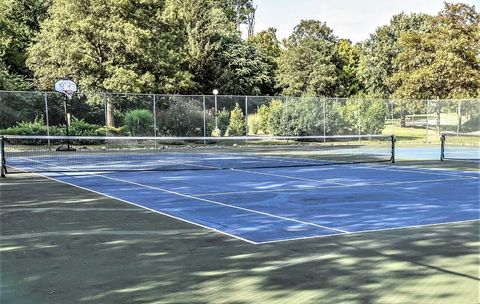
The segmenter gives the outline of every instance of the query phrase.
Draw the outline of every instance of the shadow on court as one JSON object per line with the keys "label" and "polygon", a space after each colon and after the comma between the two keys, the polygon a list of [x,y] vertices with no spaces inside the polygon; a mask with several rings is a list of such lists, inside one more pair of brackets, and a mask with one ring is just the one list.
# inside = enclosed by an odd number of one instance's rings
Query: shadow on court
{"label": "shadow on court", "polygon": [[1,303],[265,303],[477,303],[479,299],[478,221],[427,227],[285,242],[262,245],[253,245],[89,192],[33,175],[12,175],[1,183]]}

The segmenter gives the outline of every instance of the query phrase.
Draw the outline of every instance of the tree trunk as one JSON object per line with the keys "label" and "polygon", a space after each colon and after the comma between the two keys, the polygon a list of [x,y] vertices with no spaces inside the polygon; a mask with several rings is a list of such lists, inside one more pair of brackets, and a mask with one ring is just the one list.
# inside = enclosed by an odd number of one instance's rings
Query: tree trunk
{"label": "tree trunk", "polygon": [[114,119],[113,110],[113,106],[109,97],[106,94],[105,101],[105,112],[106,126],[109,127],[114,127]]}

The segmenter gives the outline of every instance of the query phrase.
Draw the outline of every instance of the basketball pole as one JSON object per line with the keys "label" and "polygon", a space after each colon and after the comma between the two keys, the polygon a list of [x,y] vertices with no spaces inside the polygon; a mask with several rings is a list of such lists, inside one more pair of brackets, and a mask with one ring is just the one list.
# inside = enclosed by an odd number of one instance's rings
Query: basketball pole
{"label": "basketball pole", "polygon": [[68,97],[65,93],[64,95],[64,107],[65,121],[66,127],[67,145],[67,151],[71,151],[70,145],[69,132],[69,122],[67,108],[67,101]]}

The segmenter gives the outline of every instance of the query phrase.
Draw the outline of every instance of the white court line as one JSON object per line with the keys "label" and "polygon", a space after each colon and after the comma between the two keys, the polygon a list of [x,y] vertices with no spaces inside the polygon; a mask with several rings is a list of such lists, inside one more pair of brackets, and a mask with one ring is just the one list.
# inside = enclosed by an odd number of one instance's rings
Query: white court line
{"label": "white court line", "polygon": [[[247,170],[241,169],[232,169],[230,170],[241,172],[250,173],[254,174],[270,176],[286,178],[291,179],[306,181],[320,182],[324,183],[325,181],[326,180],[317,179],[303,178],[287,175],[270,173],[260,172]],[[327,182],[329,183],[343,186],[348,187],[349,185],[347,184],[335,182]]]}
{"label": "white court line", "polygon": [[[138,186],[171,194],[186,198],[205,202],[222,206],[240,210],[263,215],[270,217],[277,218],[282,220],[294,222],[309,226],[313,226],[319,228],[335,231],[343,233],[349,233],[346,231],[313,223],[295,219],[281,216],[269,213],[248,208],[241,207],[215,201],[203,198],[196,197],[178,192],[158,187],[143,184],[135,182],[107,176],[100,174],[92,174],[92,176],[96,176],[108,179]],[[65,168],[60,166],[54,165],[55,167],[62,168],[69,170],[69,168]],[[35,162],[42,163],[44,162],[35,160]]]}
{"label": "white court line", "polygon": [[[87,188],[71,183],[54,178],[47,175],[39,174],[41,173],[23,171],[26,173],[37,175],[48,179],[57,182],[71,186],[80,189],[107,197],[113,199],[135,206],[149,211],[169,217],[174,219],[210,230],[233,238],[238,239],[251,244],[257,244],[257,242],[252,241],[229,233],[215,228],[206,226],[199,223],[193,222],[183,218],[179,217],[141,205],[132,202],[116,197],[91,189]],[[16,168],[16,169],[24,171],[21,169]]]}
{"label": "white court line", "polygon": [[321,238],[331,237],[336,236],[354,236],[360,234],[374,233],[375,232],[390,231],[408,229],[424,228],[438,226],[440,225],[455,224],[473,222],[480,221],[480,219],[474,219],[468,220],[447,222],[428,224],[424,224],[408,226],[400,227],[388,228],[365,230],[352,232],[342,233],[338,233],[326,235],[311,236],[305,237],[294,238],[278,240],[259,242],[256,243],[256,245],[271,244],[291,241],[306,240]]}
{"label": "white court line", "polygon": [[[357,187],[380,186],[400,185],[405,184],[429,183],[434,182],[441,182],[462,180],[467,179],[472,179],[467,177],[458,177],[456,178],[437,179],[423,180],[406,181],[390,182],[380,182],[376,183],[374,182],[370,183],[356,184],[352,184],[344,186],[343,185],[329,186],[314,186],[302,188],[287,188],[277,189],[255,190],[236,191],[228,192],[197,193],[189,194],[189,195],[202,197],[203,196],[228,195],[236,194],[253,193],[264,193],[277,192],[300,191],[309,191],[319,189],[333,189],[338,188]],[[476,176],[474,179],[478,179]]]}
{"label": "white court line", "polygon": [[190,195],[184,194],[178,192],[165,189],[158,187],[147,185],[135,182],[116,178],[111,177],[100,174],[93,176],[97,176],[108,179],[125,183],[136,185],[142,187],[160,191],[163,192],[195,200],[197,200],[213,204],[240,210],[272,217],[288,221],[290,221],[306,225],[314,226],[320,228],[340,232],[345,233],[349,233],[346,231],[313,223],[295,219],[281,216],[265,212],[247,208],[231,205],[224,203],[207,199],[196,197]]}
{"label": "white court line", "polygon": [[[410,172],[413,173],[431,175],[453,176],[465,178],[478,178],[476,177],[468,176],[464,174],[454,174],[450,173],[453,170],[448,170],[449,172],[444,171],[448,171],[444,169],[420,168],[414,169],[410,169],[392,165],[389,165],[385,167],[372,164],[368,164],[358,165],[354,166],[349,164],[342,165],[347,166],[354,169],[366,169],[364,168],[370,169],[386,171]],[[460,171],[464,173],[476,172],[477,171]],[[426,170],[429,172],[419,171],[421,170]],[[443,173],[439,172],[442,169]],[[437,172],[431,172],[435,170]],[[334,166],[336,165],[331,165]]]}
{"label": "white court line", "polygon": [[[160,188],[129,181],[110,177],[99,174],[92,174],[95,176],[132,184],[180,196],[207,202],[224,206],[261,214],[278,218],[289,221],[292,221],[307,225],[311,225],[325,229],[341,232],[336,234],[315,236],[311,237],[305,237],[263,242],[255,242],[209,227],[193,222],[165,213],[152,209],[112,196],[73,184],[43,175],[35,173],[35,174],[46,177],[49,179],[73,186],[79,188],[102,195],[128,203],[157,213],[189,223],[224,234],[247,242],[253,244],[263,244],[294,240],[315,238],[346,234],[356,234],[368,232],[403,229],[419,227],[432,226],[451,223],[457,223],[455,222],[448,222],[444,223],[420,225],[394,228],[389,228],[374,230],[368,230],[355,232],[351,232],[330,227],[324,226],[289,218],[279,216],[251,209],[229,205],[224,203],[209,200]],[[459,179],[466,179],[470,178],[475,179],[478,177],[474,177],[451,174],[440,174],[430,173],[436,175],[448,175],[457,177]],[[49,166],[53,166],[66,169],[67,171],[73,169],[45,163],[35,160],[30,160],[32,161],[45,164]],[[381,169],[380,167],[376,167],[366,166],[366,168]],[[393,170],[396,171],[408,172],[408,170]],[[417,173],[422,173],[424,172],[410,171]],[[477,221],[475,220],[467,220],[470,221]]]}

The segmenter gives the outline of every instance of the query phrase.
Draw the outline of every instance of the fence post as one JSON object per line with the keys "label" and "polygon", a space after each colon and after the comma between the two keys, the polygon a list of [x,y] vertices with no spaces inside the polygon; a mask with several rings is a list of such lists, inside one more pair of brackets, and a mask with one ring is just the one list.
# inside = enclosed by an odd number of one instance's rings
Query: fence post
{"label": "fence post", "polygon": [[392,135],[395,135],[395,130],[394,113],[394,107],[395,101],[393,100],[390,101],[391,107],[391,119],[392,131]]}
{"label": "fence post", "polygon": [[429,101],[427,98],[426,103],[426,143],[429,143]]}
{"label": "fence post", "polygon": [[[207,136],[206,121],[206,99],[205,95],[202,96],[203,100],[203,136],[205,137]],[[204,145],[206,145],[206,139],[204,139]]]}
{"label": "fence post", "polygon": [[326,98],[324,98],[323,101],[323,136],[324,136],[323,141],[325,144],[326,140],[326,136],[325,138],[326,134]]}
{"label": "fence post", "polygon": [[248,121],[248,96],[245,96],[245,136],[248,136],[249,132]]}
{"label": "fence post", "polygon": [[6,161],[4,145],[4,136],[0,136],[0,177],[5,178],[6,176]]}
{"label": "fence post", "polygon": [[459,132],[460,134],[461,118],[461,108],[462,100],[458,100],[457,109],[457,136],[458,134]]}
{"label": "fence post", "polygon": [[156,141],[157,133],[157,127],[156,110],[156,97],[154,93],[153,95],[153,118],[154,138],[155,136],[154,144],[155,150],[157,147],[157,139]]}

